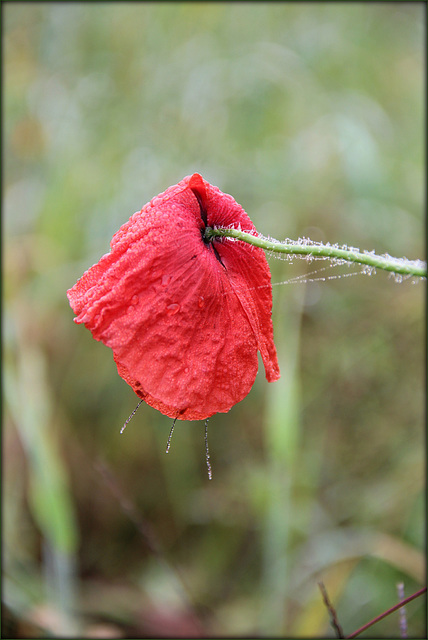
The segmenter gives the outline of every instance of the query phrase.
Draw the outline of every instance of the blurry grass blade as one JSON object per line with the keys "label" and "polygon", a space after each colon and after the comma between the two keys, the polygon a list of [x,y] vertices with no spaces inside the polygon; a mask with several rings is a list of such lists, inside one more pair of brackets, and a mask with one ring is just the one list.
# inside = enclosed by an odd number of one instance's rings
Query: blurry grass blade
{"label": "blurry grass blade", "polygon": [[66,472],[49,425],[51,404],[45,378],[45,364],[42,354],[37,348],[25,346],[25,351],[20,353],[17,374],[8,369],[5,374],[6,384],[6,398],[27,455],[29,470],[29,496],[34,517],[42,532],[50,541],[52,545],[64,552],[73,552],[77,545],[77,533],[70,493],[67,484]]}
{"label": "blurry grass blade", "polygon": [[77,528],[66,471],[53,435],[52,424],[52,402],[48,389],[45,360],[41,351],[35,346],[20,340],[21,348],[17,356],[16,369],[10,362],[5,371],[7,404],[19,434],[26,456],[28,467],[28,497],[31,513],[40,530],[44,543],[45,597],[57,613],[53,617],[57,621],[54,628],[48,630],[58,637],[74,635],[76,631],[74,619],[71,613],[75,607],[75,556],[78,540]]}
{"label": "blurry grass blade", "polygon": [[267,467],[270,471],[268,488],[266,492],[267,500],[264,537],[264,591],[266,595],[263,607],[263,617],[261,621],[261,634],[281,634],[286,627],[284,607],[290,589],[289,580],[290,571],[289,562],[289,542],[290,528],[293,522],[293,506],[291,496],[292,475],[298,446],[299,411],[298,366],[300,315],[300,304],[294,300],[294,305],[287,305],[283,302],[286,295],[283,288],[281,298],[276,301],[277,309],[282,308],[282,313],[278,312],[279,319],[275,324],[275,336],[277,343],[283,345],[284,359],[280,361],[281,379],[269,387],[266,420],[266,429]]}

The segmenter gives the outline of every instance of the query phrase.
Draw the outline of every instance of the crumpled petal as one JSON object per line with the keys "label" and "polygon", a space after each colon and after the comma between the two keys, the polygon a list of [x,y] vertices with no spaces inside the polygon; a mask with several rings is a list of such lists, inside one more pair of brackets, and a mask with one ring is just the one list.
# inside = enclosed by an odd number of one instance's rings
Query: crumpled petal
{"label": "crumpled petal", "polygon": [[119,374],[145,402],[169,417],[192,420],[204,419],[218,412],[226,412],[249,393],[256,377],[258,366],[257,351],[261,353],[268,382],[280,378],[271,318],[272,296],[269,268],[263,251],[240,241],[225,238],[207,243],[203,238],[204,227],[235,227],[255,234],[255,227],[240,205],[231,197],[208,183],[198,173],[187,177],[158,196],[131,217],[112,238],[110,253],[103,256],[67,293],[77,323],[84,323],[94,337],[112,349]]}

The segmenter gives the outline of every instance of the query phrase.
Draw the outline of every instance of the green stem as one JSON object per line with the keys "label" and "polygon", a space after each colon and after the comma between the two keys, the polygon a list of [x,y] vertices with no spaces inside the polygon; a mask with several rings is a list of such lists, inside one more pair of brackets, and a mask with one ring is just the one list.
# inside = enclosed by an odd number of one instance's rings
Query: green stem
{"label": "green stem", "polygon": [[329,258],[336,261],[358,263],[370,269],[381,269],[397,275],[427,278],[427,264],[419,260],[409,260],[405,258],[397,258],[387,255],[378,256],[371,252],[362,252],[353,248],[325,245],[321,243],[315,243],[308,239],[304,239],[297,241],[291,241],[282,243],[274,239],[270,240],[259,235],[255,235],[233,228],[214,228],[206,227],[205,232],[205,239],[210,240],[216,237],[237,239],[265,250],[283,254],[306,256],[316,258]]}

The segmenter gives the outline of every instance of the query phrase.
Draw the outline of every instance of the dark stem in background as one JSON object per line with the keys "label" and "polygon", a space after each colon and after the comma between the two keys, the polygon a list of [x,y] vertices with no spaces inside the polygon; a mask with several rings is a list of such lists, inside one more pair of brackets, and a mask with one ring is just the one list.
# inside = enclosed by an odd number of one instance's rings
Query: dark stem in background
{"label": "dark stem in background", "polygon": [[319,582],[318,585],[320,589],[324,603],[330,614],[331,622],[332,626],[336,633],[336,638],[345,638],[344,633],[342,628],[338,621],[336,612],[328,596],[325,586],[323,582]]}

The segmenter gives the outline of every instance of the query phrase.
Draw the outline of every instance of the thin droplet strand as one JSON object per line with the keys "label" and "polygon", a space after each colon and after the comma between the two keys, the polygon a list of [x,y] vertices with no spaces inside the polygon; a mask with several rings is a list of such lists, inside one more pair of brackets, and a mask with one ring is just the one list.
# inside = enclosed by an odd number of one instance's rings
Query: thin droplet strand
{"label": "thin droplet strand", "polygon": [[167,454],[169,453],[171,442],[172,436],[177,419],[176,417],[173,421],[173,423],[167,440],[166,453]]}
{"label": "thin droplet strand", "polygon": [[121,435],[123,433],[127,425],[133,417],[142,403],[144,401],[141,399],[133,411],[127,419],[123,425],[120,431]]}
{"label": "thin droplet strand", "polygon": [[205,422],[205,438],[204,436],[205,441],[206,461],[208,473],[209,480],[212,480],[212,470],[210,460],[209,448],[208,443],[208,418]]}

